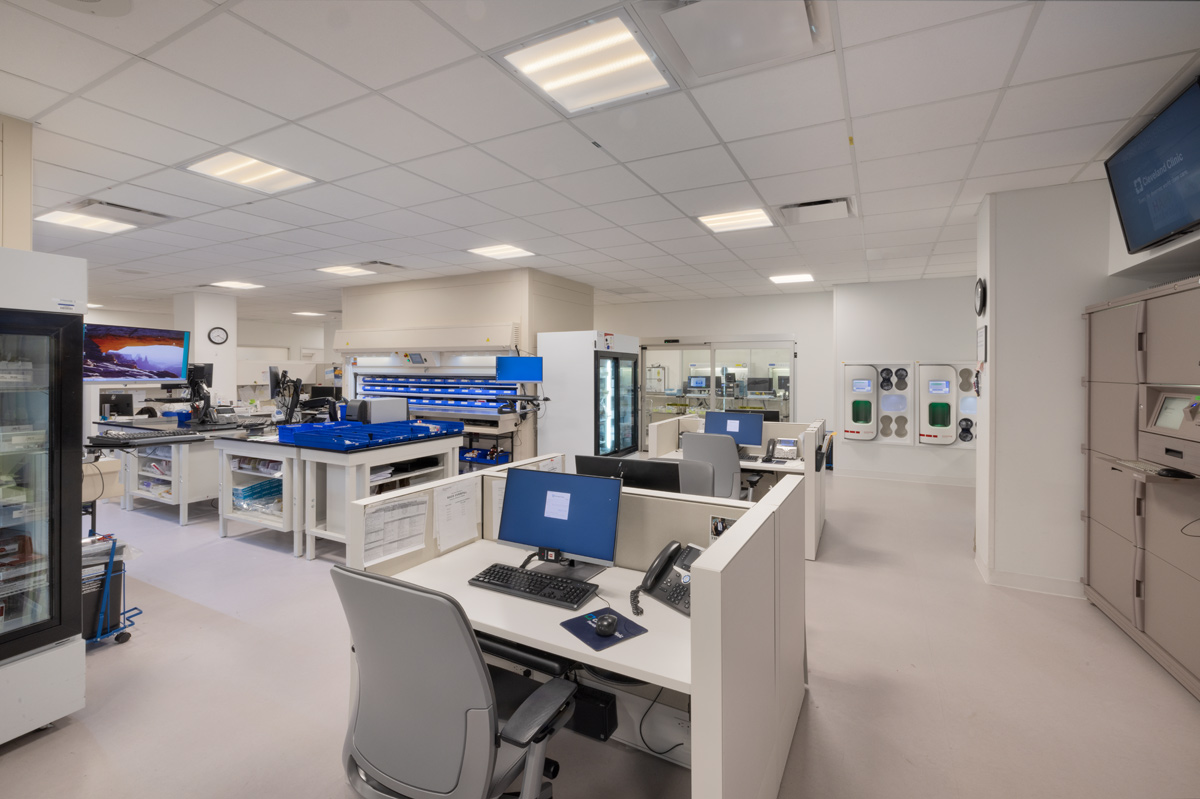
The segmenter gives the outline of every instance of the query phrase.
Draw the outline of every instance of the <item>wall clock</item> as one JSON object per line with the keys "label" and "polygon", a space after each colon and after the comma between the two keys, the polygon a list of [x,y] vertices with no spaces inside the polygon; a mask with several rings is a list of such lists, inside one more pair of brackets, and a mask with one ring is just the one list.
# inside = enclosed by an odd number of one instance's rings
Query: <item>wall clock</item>
{"label": "wall clock", "polygon": [[984,278],[978,278],[975,285],[975,296],[974,303],[977,316],[982,316],[985,312],[987,304],[987,286]]}
{"label": "wall clock", "polygon": [[208,340],[214,344],[220,345],[225,343],[229,337],[227,330],[219,326],[211,328],[208,332]]}

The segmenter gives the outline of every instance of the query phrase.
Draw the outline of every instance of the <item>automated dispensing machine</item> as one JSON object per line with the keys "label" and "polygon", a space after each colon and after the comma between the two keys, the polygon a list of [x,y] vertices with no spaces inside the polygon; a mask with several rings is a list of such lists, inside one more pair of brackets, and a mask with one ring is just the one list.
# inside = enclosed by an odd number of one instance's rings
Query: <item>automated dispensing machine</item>
{"label": "automated dispensing machine", "polygon": [[843,436],[849,440],[870,440],[886,444],[912,444],[915,431],[913,398],[913,363],[889,363],[885,364],[844,364],[844,395],[845,399]]}
{"label": "automated dispensing machine", "polygon": [[878,427],[877,408],[878,402],[879,374],[874,366],[846,364],[844,368],[845,396],[843,435],[848,440],[871,440],[876,437]]}
{"label": "automated dispensing machine", "polygon": [[974,367],[966,364],[921,364],[917,366],[917,390],[919,394],[918,444],[973,446],[977,430],[977,396],[974,389]]}

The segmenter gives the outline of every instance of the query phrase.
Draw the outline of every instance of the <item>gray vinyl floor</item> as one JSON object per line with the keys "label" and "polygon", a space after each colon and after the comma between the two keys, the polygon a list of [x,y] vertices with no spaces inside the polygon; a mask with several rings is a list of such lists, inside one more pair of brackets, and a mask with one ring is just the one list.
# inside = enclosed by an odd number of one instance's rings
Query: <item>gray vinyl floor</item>
{"label": "gray vinyl floor", "polygon": [[[1200,704],[1094,608],[1082,601],[986,586],[974,568],[972,553],[972,490],[861,479],[834,475],[830,481],[829,519],[818,562],[810,564],[807,579],[810,688],[785,776],[781,797],[1055,797],[1200,797]],[[88,707],[74,717],[0,747],[0,796],[10,799],[53,797],[350,799],[339,764],[348,698],[348,636],[327,570],[342,557],[337,544],[325,543],[313,563],[290,557],[291,537],[239,527],[235,538],[217,539],[215,512],[194,505],[195,524],[179,529],[169,511],[101,508],[100,530],[117,533],[145,553],[130,564],[129,602],[145,609],[130,643],[94,645],[88,656]],[[631,750],[561,733],[550,751],[563,765],[555,796],[671,799],[688,796],[688,772]]]}

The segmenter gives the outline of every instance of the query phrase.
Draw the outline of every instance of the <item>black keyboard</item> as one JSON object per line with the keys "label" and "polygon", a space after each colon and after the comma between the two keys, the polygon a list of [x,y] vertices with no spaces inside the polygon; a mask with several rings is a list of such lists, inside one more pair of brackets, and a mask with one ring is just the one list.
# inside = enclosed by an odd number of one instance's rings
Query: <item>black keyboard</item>
{"label": "black keyboard", "polygon": [[148,446],[163,443],[169,444],[186,443],[205,440],[204,436],[197,434],[191,430],[181,429],[166,429],[153,431],[109,431],[102,435],[88,437],[89,444],[96,447],[125,448],[133,446]]}
{"label": "black keyboard", "polygon": [[467,582],[471,585],[573,610],[577,610],[597,592],[598,586],[592,583],[502,564],[494,564]]}

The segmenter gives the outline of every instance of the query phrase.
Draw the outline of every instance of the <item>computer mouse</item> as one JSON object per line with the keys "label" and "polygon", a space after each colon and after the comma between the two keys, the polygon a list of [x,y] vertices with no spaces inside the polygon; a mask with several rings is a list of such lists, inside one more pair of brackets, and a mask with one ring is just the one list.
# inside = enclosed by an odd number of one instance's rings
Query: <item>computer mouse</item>
{"label": "computer mouse", "polygon": [[1181,470],[1168,467],[1157,470],[1157,475],[1163,477],[1173,478],[1194,479],[1194,475]]}
{"label": "computer mouse", "polygon": [[618,624],[618,618],[610,614],[599,616],[596,622],[595,629],[598,636],[605,637],[609,637],[616,633]]}

